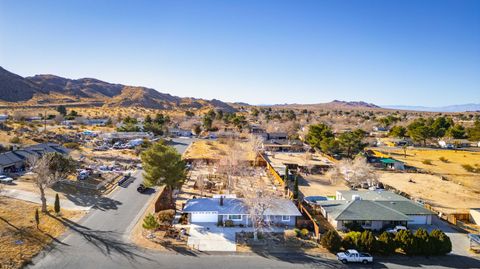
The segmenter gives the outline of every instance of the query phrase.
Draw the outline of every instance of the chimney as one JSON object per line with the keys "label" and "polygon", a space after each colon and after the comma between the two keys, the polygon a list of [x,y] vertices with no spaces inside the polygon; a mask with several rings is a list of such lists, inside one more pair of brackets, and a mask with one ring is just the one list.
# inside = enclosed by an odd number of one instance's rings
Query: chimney
{"label": "chimney", "polygon": [[223,206],[224,202],[224,196],[220,196],[219,202],[220,206]]}

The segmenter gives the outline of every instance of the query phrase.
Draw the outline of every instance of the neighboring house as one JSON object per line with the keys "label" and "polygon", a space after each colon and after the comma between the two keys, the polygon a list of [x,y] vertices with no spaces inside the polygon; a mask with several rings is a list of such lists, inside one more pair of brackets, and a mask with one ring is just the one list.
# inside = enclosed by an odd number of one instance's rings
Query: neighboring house
{"label": "neighboring house", "polygon": [[110,133],[103,133],[99,135],[106,141],[119,140],[123,140],[144,139],[150,139],[154,138],[152,133],[144,132],[114,132]]}
{"label": "neighboring house", "polygon": [[376,143],[378,147],[379,146],[396,147],[409,146],[413,145],[413,143],[411,139],[405,138],[378,138]]}
{"label": "neighboring house", "polygon": [[[225,221],[230,220],[236,225],[251,226],[251,220],[249,216],[249,210],[243,198],[225,198],[222,197],[218,198],[200,198],[188,200],[182,212],[188,214],[188,219],[191,224],[214,224],[225,223]],[[296,222],[296,217],[301,216],[301,214],[293,202],[288,199],[274,199],[271,207],[267,209],[264,215],[264,220],[275,225],[284,226],[295,226]]]}
{"label": "neighboring house", "polygon": [[321,201],[317,201],[316,204],[320,209],[324,217],[338,230],[345,230],[347,225],[354,222],[359,223],[363,228],[373,230],[378,230],[397,225],[402,225],[407,226],[413,224],[431,225],[432,217],[434,213],[406,198],[389,191],[381,190],[375,191],[337,191],[336,200]]}
{"label": "neighboring house", "polygon": [[26,163],[29,157],[34,156],[39,157],[46,153],[51,152],[55,152],[63,154],[68,154],[69,150],[57,144],[49,143],[42,143],[35,145],[29,146],[22,149],[15,150],[3,153],[0,154],[0,174],[4,173],[8,173],[20,171],[25,169]]}
{"label": "neighboring house", "polygon": [[266,139],[269,140],[287,140],[288,138],[288,134],[286,133],[281,132],[278,132],[274,133],[267,133],[267,135]]}
{"label": "neighboring house", "polygon": [[479,146],[480,142],[478,143],[472,142],[466,139],[441,139],[443,140],[439,140],[438,143],[441,148],[453,149],[454,148],[459,148],[474,147]]}
{"label": "neighboring house", "polygon": [[187,130],[176,128],[170,128],[168,131],[169,134],[174,136],[181,137],[190,137],[194,134],[189,130]]}
{"label": "neighboring house", "polygon": [[471,208],[469,212],[469,220],[472,224],[473,223],[477,225],[480,225],[480,208]]}
{"label": "neighboring house", "polygon": [[106,118],[104,119],[86,119],[84,122],[84,124],[88,125],[92,125],[105,126],[109,120],[110,119]]}
{"label": "neighboring house", "polygon": [[304,145],[302,141],[298,140],[286,140],[272,139],[274,140],[269,140],[263,141],[262,145],[262,149],[265,151],[280,152],[299,152],[304,151]]}

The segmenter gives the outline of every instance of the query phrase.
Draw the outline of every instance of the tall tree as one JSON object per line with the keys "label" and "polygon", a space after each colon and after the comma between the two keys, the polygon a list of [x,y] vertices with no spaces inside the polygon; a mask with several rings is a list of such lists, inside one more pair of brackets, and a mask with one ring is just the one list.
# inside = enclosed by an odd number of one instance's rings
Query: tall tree
{"label": "tall tree", "polygon": [[358,129],[352,132],[346,132],[341,134],[338,139],[342,151],[346,157],[351,158],[355,155],[362,151],[366,146],[367,144],[363,143],[364,135],[365,137],[365,133],[362,129]]}
{"label": "tall tree", "polygon": [[146,150],[141,153],[142,164],[144,171],[143,175],[144,177],[144,183],[148,186],[165,186],[166,190],[170,193],[170,199],[169,204],[173,204],[173,190],[180,187],[183,183],[186,177],[186,169],[185,162],[182,160],[180,155],[175,148],[166,145],[161,141],[154,144]]}
{"label": "tall tree", "polygon": [[35,176],[35,184],[39,191],[42,204],[42,212],[47,212],[47,204],[45,194],[45,190],[53,185],[60,180],[63,179],[72,174],[76,171],[76,166],[75,162],[71,158],[55,152],[56,153],[46,153],[40,157],[34,156],[29,157],[28,161],[28,165]]}
{"label": "tall tree", "polygon": [[322,150],[322,141],[326,139],[334,139],[334,135],[331,129],[328,125],[321,123],[320,124],[310,125],[309,128],[308,132],[305,139],[308,144],[314,148]]}

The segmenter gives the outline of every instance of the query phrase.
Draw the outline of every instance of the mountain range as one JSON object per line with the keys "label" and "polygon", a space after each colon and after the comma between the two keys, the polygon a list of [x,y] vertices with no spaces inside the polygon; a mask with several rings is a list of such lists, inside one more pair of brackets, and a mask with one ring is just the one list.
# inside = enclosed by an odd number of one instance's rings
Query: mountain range
{"label": "mountain range", "polygon": [[212,108],[232,112],[235,108],[224,102],[215,99],[211,100],[199,99],[191,97],[181,97],[159,92],[150,88],[109,83],[93,78],[70,79],[52,75],[37,75],[30,77],[22,77],[16,74],[9,72],[0,66],[0,102],[3,105],[26,105],[81,104],[89,104],[102,105],[108,107],[123,107],[136,106],[148,108],[163,109],[188,108]]}
{"label": "mountain range", "polygon": [[381,107],[389,109],[408,110],[418,111],[433,112],[467,112],[480,111],[480,104],[469,103],[471,104],[466,104],[454,105],[438,107],[415,106],[388,105],[384,106]]}

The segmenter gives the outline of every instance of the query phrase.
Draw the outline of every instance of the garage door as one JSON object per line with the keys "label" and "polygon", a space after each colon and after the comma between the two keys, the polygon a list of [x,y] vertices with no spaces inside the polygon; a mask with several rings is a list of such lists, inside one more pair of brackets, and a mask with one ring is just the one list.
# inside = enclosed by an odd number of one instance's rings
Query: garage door
{"label": "garage door", "polygon": [[191,214],[191,222],[194,223],[217,223],[218,221],[218,216],[217,212],[197,212]]}
{"label": "garage door", "polygon": [[408,220],[408,224],[427,224],[428,216],[422,215],[410,215],[408,216],[412,219],[409,221]]}

